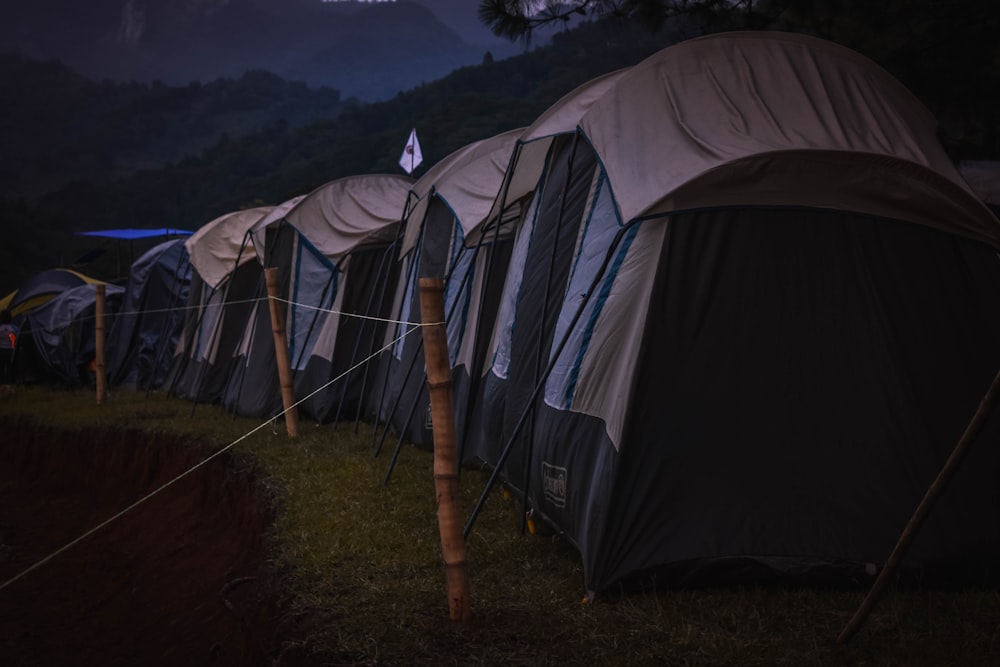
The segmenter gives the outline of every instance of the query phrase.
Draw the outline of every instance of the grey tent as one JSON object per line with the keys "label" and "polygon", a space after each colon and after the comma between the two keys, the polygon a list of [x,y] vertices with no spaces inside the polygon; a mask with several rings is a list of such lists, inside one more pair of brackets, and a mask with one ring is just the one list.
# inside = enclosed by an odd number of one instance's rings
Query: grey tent
{"label": "grey tent", "polygon": [[[912,94],[874,63],[839,45],[791,33],[720,33],[672,45],[628,70],[583,113],[570,140],[551,141],[540,170],[534,198],[517,235],[479,398],[482,414],[468,449],[525,499],[531,511],[560,530],[581,551],[586,587],[592,594],[639,587],[778,580],[867,583],[888,556],[902,528],[968,423],[1000,365],[1000,223],[964,182],[936,139],[934,119]],[[985,582],[1000,575],[1000,509],[993,496],[1000,480],[1000,422],[991,415],[958,474],[921,529],[899,571],[905,580]]]}
{"label": "grey tent", "polygon": [[[473,362],[477,329],[491,330],[499,292],[510,251],[512,221],[519,217],[521,201],[508,202],[502,219],[504,225],[485,231],[513,150],[522,128],[471,143],[442,159],[413,185],[400,254],[400,278],[393,287],[393,325],[387,328],[384,354],[380,358],[379,371],[370,396],[376,401],[371,411],[383,422],[392,424],[402,438],[419,446],[429,447],[432,442],[422,337],[415,324],[421,320],[418,279],[431,276],[445,279],[445,302],[449,351],[455,378],[455,396],[462,397],[468,394],[469,368],[481,366]],[[456,405],[456,429],[462,431],[467,410],[463,401]],[[492,298],[485,285],[495,285]],[[488,278],[487,271],[494,273],[494,280]],[[485,344],[478,356],[485,353]]]}
{"label": "grey tent", "polygon": [[0,300],[0,309],[9,310],[16,321],[32,309],[44,303],[70,288],[86,284],[93,284],[104,282],[72,270],[61,268],[54,268],[41,271],[33,275],[23,283]]}
{"label": "grey tent", "polygon": [[166,382],[169,392],[193,401],[215,403],[221,400],[248,313],[254,305],[261,272],[255,254],[244,242],[248,229],[274,207],[264,206],[240,210],[221,215],[206,224],[184,241],[193,268],[185,321]]}
{"label": "grey tent", "polygon": [[[21,329],[16,354],[16,375],[22,381],[57,385],[73,388],[93,386],[96,381],[94,362],[96,354],[96,306],[97,290],[95,284],[84,284],[67,289],[26,313]],[[115,285],[105,284],[105,304],[106,324],[120,310],[125,289]]]}
{"label": "grey tent", "polygon": [[[263,252],[263,266],[277,269],[281,287],[282,310],[294,380],[294,390],[301,412],[321,423],[358,415],[368,382],[367,360],[376,353],[392,293],[383,288],[386,272],[396,272],[395,252],[403,209],[412,178],[390,174],[369,174],[339,178],[312,191],[281,217],[254,229],[254,247]],[[271,398],[242,394],[233,408],[241,414],[250,414],[280,398],[277,372],[270,352],[271,363],[260,363],[254,353],[258,346],[248,346],[250,340],[260,341],[260,347],[273,346],[269,313],[262,310],[250,325],[245,325],[242,349],[249,353],[243,364],[255,373],[257,390],[271,393]]]}
{"label": "grey tent", "polygon": [[275,415],[282,410],[280,388],[277,384],[275,352],[270,313],[263,271],[266,253],[265,242],[265,230],[271,223],[279,221],[307,195],[298,195],[276,206],[246,229],[239,257],[253,257],[255,266],[248,265],[243,271],[253,271],[257,277],[257,283],[254,289],[252,305],[245,311],[240,312],[246,318],[238,329],[239,339],[234,348],[232,361],[221,397],[221,403],[228,410],[236,414],[259,417]]}
{"label": "grey tent", "polygon": [[419,317],[418,279],[422,277],[446,278],[446,317],[448,321],[448,343],[454,378],[456,429],[462,444],[478,416],[472,403],[496,313],[499,295],[510,257],[512,233],[530,199],[553,142],[572,135],[583,112],[624,74],[624,69],[589,80],[561,98],[526,128],[519,128],[461,148],[439,162],[414,184],[412,191],[415,201],[407,215],[406,233],[401,251],[403,264],[393,312],[399,322],[391,331],[396,339],[389,356],[382,358],[384,390],[379,395],[378,418],[391,422],[408,442],[429,447],[431,440],[428,397],[426,393],[421,339],[404,334]]}
{"label": "grey tent", "polygon": [[108,336],[108,383],[113,387],[153,389],[162,386],[169,370],[184,322],[192,271],[188,253],[183,239],[174,239],[160,243],[144,253],[130,266],[120,311],[113,319]]}

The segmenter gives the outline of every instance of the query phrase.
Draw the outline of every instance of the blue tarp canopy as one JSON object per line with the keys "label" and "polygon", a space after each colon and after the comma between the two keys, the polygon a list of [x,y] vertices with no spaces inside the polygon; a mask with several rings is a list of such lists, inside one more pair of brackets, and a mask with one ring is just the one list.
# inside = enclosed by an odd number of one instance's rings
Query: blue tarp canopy
{"label": "blue tarp canopy", "polygon": [[131,240],[164,236],[192,235],[194,231],[170,228],[158,228],[156,229],[114,229],[77,232],[78,235],[93,236],[126,240]]}

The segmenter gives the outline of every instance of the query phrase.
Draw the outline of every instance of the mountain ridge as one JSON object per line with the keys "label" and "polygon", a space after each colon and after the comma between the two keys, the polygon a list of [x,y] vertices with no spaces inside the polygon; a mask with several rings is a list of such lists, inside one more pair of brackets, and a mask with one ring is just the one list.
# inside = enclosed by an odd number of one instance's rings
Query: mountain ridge
{"label": "mountain ridge", "polygon": [[[469,44],[422,3],[406,0],[388,3],[341,3],[294,0],[93,0],[84,7],[73,0],[52,0],[42,5],[0,0],[0,8],[8,23],[0,50],[39,60],[56,59],[92,80],[159,82],[174,86],[238,76],[251,69],[265,69],[289,81],[300,81],[312,87],[328,86],[346,96],[369,102],[387,99],[424,81],[436,80],[457,68],[481,62],[488,50],[495,56],[511,55],[518,47],[497,41],[489,45]],[[51,20],[54,13],[62,20]]]}

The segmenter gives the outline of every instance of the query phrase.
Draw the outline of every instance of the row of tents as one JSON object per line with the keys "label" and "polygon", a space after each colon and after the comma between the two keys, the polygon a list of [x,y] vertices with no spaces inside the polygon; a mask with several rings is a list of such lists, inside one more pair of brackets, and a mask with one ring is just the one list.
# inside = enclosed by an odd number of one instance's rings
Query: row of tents
{"label": "row of tents", "polygon": [[[588,592],[769,580],[858,585],[872,580],[982,401],[1000,364],[1000,225],[990,200],[968,183],[937,141],[934,118],[910,92],[873,62],[837,44],[791,33],[738,32],[699,37],[669,47],[634,66],[599,77],[566,95],[529,125],[464,146],[419,177],[379,174],[343,177],[278,205],[235,211],[205,224],[189,237],[165,242],[135,262],[128,283],[113,294],[108,373],[112,386],[162,389],[193,402],[217,404],[240,415],[270,419],[283,410],[263,269],[276,267],[298,409],[319,423],[370,418],[396,439],[427,448],[433,447],[420,330],[418,279],[443,277],[460,464],[485,466],[524,503],[525,513],[554,527],[580,550]],[[1000,580],[1000,418],[991,412],[976,433],[965,461],[924,522],[900,567],[901,578],[913,582],[995,584]],[[57,333],[40,315],[25,328],[39,336]]]}

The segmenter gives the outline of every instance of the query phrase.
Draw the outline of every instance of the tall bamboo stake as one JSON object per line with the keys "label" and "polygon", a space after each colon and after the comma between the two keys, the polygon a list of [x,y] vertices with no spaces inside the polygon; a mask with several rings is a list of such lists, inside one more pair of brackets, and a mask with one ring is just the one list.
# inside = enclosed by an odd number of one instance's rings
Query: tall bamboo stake
{"label": "tall bamboo stake", "polygon": [[455,435],[452,376],[447,345],[447,332],[444,320],[444,280],[435,278],[420,278],[419,283],[426,370],[430,399],[434,448],[433,466],[438,506],[438,521],[446,574],[450,615],[451,620],[466,621],[470,615],[470,584],[465,551],[465,544],[458,502],[459,486],[457,451]]}
{"label": "tall bamboo stake", "polygon": [[106,395],[105,352],[105,297],[106,289],[104,283],[95,284],[96,290],[95,313],[95,361],[96,383],[96,402],[99,406],[104,402]]}
{"label": "tall bamboo stake", "polygon": [[298,437],[298,415],[296,407],[284,319],[280,310],[278,298],[280,294],[279,279],[276,267],[265,268],[265,275],[269,306],[278,372],[287,432],[289,437],[294,439]]}
{"label": "tall bamboo stake", "polygon": [[879,596],[898,566],[919,528],[930,512],[934,503],[956,470],[970,443],[989,414],[1000,390],[1000,372],[999,370],[987,392],[982,399],[976,411],[949,457],[929,487],[900,536],[885,565],[859,608],[837,638],[838,643],[847,643],[860,627],[873,608]]}

